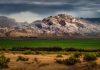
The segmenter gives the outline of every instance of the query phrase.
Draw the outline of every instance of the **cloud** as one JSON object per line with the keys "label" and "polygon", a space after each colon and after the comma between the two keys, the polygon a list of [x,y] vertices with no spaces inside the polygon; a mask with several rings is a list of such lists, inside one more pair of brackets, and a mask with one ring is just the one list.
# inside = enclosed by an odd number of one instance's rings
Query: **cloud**
{"label": "cloud", "polygon": [[30,23],[36,20],[41,20],[42,16],[39,15],[35,13],[27,12],[22,12],[18,13],[9,15],[5,15],[8,17],[13,18],[17,21],[22,22],[26,21]]}
{"label": "cloud", "polygon": [[53,4],[55,5],[48,5],[44,4],[46,5],[38,4],[40,5],[34,4],[0,4],[0,13],[5,14],[10,14],[15,13],[28,11],[38,13],[44,14],[48,13],[46,14],[53,12],[61,10],[72,10],[72,11],[77,8],[73,5],[67,4],[57,5]]}
{"label": "cloud", "polygon": [[57,2],[70,3],[76,3],[80,2],[87,1],[98,3],[100,1],[96,0],[0,0],[0,3],[28,3],[41,2],[49,2],[47,3],[53,2]]}
{"label": "cloud", "polygon": [[[34,19],[32,18],[37,19],[39,18],[39,19],[50,15],[54,15],[58,13],[62,13],[67,12],[67,14],[69,14],[80,17],[100,17],[100,0],[0,0],[0,14],[2,15],[6,15],[13,18],[13,17],[17,19],[16,20],[22,21],[22,19],[27,20],[29,22],[30,22]],[[20,19],[18,18],[20,15]]]}
{"label": "cloud", "polygon": [[80,1],[78,0],[0,0],[0,3],[28,3],[41,2],[50,2],[48,3],[53,2],[64,2],[69,3],[77,1]]}

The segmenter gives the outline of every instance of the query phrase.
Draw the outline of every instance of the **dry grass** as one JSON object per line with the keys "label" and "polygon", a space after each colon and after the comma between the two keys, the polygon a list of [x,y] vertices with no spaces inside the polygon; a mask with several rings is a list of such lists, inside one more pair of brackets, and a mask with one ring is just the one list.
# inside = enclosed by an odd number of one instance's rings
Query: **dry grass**
{"label": "dry grass", "polygon": [[[69,57],[69,55],[64,55],[62,54],[63,57],[61,58],[55,57],[58,55],[56,54],[47,54],[43,55],[41,54],[37,55],[29,54],[28,55],[20,54],[6,53],[5,52],[5,56],[9,58],[11,59],[9,60],[11,60],[9,64],[9,68],[5,69],[2,70],[89,70],[87,66],[88,65],[89,67],[89,63],[87,62],[78,63],[75,65],[69,66],[62,64],[55,63],[55,59],[65,59]],[[29,60],[24,62],[25,61],[16,61],[16,58],[19,56],[21,56],[29,58]],[[100,63],[99,65],[100,61],[100,59],[99,57],[96,61],[98,65],[97,64],[97,69],[95,70],[100,70],[100,65],[99,67]]]}

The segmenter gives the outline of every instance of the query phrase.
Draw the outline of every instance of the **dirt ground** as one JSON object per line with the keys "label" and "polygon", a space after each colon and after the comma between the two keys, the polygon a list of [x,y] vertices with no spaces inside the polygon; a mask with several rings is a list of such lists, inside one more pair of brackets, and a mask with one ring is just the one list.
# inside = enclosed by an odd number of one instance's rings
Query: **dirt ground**
{"label": "dirt ground", "polygon": [[[68,66],[63,64],[59,64],[55,62],[55,59],[64,59],[69,57],[69,55],[61,55],[64,57],[57,57],[57,54],[47,54],[43,55],[41,54],[37,55],[29,54],[31,55],[17,54],[9,53],[5,53],[5,56],[9,58],[10,58],[10,60],[9,67],[1,70],[92,70],[90,69],[89,69],[87,65],[89,64],[85,62],[80,63],[76,63],[78,64],[72,66]],[[15,60],[19,57],[17,56],[23,56],[21,57],[29,58],[29,60],[27,61],[17,61]],[[100,58],[98,58],[96,62],[97,62],[98,66],[97,65],[97,69],[92,69],[95,70],[100,70]],[[37,59],[37,61],[34,60]]]}

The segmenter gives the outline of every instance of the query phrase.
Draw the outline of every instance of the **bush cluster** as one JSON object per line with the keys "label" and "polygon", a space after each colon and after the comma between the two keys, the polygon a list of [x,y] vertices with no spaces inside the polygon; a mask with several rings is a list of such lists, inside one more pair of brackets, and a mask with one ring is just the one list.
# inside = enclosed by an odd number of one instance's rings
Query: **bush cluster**
{"label": "bush cluster", "polygon": [[79,58],[82,54],[79,52],[75,52],[73,55],[74,57]]}
{"label": "bush cluster", "polygon": [[64,57],[60,54],[59,54],[55,57]]}
{"label": "bush cluster", "polygon": [[[81,53],[77,52],[73,54],[68,58],[66,59],[61,60],[63,59],[56,59],[56,63],[68,65],[75,65],[76,63],[80,63],[81,62],[79,57],[83,54]],[[97,59],[96,54],[92,53],[85,53],[83,56],[83,60],[86,61],[95,61]],[[96,65],[96,63],[92,63],[92,65]]]}
{"label": "bush cluster", "polygon": [[15,47],[11,48],[11,51],[23,51],[27,50],[36,51],[62,51],[62,48],[57,46],[53,46],[55,47]]}
{"label": "bush cluster", "polygon": [[64,60],[59,59],[55,59],[56,61],[54,62],[61,64],[65,63],[64,62]]}
{"label": "bush cluster", "polygon": [[34,53],[30,50],[26,50],[21,53],[28,55],[26,54],[32,54]]}
{"label": "bush cluster", "polygon": [[5,57],[6,56],[2,55],[0,57],[0,69],[8,67],[8,63],[10,62],[10,59]]}
{"label": "bush cluster", "polygon": [[69,58],[64,60],[64,63],[67,65],[74,65],[79,62],[80,62],[80,59],[79,59],[75,57],[72,56],[70,57]]}
{"label": "bush cluster", "polygon": [[18,61],[28,61],[30,59],[28,58],[23,57],[21,56],[17,56],[19,57],[15,60]]}
{"label": "bush cluster", "polygon": [[58,59],[56,59],[56,63],[68,65],[74,65],[79,62],[80,62],[80,59],[79,59],[75,57],[72,56],[67,59],[62,59],[64,60]]}
{"label": "bush cluster", "polygon": [[0,50],[6,51],[4,50],[17,51],[23,51],[27,50],[36,51],[71,51],[74,52],[72,51],[85,52],[100,52],[100,49],[88,49],[74,48],[63,48],[60,46],[54,46],[50,47],[46,46],[37,47],[25,46],[26,47],[19,46],[15,47],[14,45],[14,47],[7,49],[9,48],[0,48]]}
{"label": "bush cluster", "polygon": [[95,53],[97,57],[100,57],[100,52],[97,52]]}
{"label": "bush cluster", "polygon": [[88,53],[84,54],[83,60],[84,59],[86,61],[93,61],[97,59],[96,55],[92,53]]}

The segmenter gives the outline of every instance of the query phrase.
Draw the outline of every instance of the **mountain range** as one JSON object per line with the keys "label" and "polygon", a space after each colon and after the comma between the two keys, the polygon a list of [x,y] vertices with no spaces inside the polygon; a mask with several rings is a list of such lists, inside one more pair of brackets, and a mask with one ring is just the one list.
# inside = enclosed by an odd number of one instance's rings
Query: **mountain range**
{"label": "mountain range", "polygon": [[26,37],[41,38],[100,38],[100,24],[92,24],[93,22],[88,21],[88,20],[75,17],[71,16],[72,15],[62,14],[57,14],[59,15],[51,16],[50,16],[41,20],[37,20],[31,23],[25,22],[16,22],[14,19],[3,16],[0,16],[0,37],[8,37],[13,38],[22,37]]}

